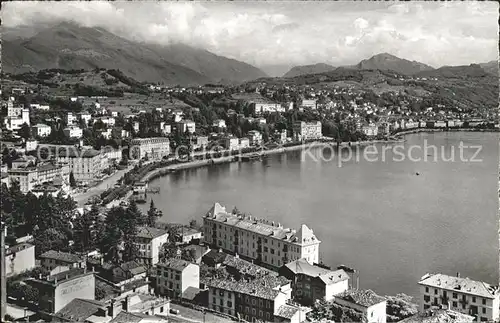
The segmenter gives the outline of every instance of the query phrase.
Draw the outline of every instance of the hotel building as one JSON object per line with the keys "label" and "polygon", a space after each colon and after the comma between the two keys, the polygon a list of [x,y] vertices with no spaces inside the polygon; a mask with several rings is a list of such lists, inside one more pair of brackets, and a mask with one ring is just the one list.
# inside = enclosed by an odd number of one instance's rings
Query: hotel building
{"label": "hotel building", "polygon": [[264,264],[277,268],[289,262],[302,258],[306,259],[311,264],[319,262],[319,246],[321,242],[304,223],[299,230],[284,228],[281,224],[255,218],[251,216],[232,214],[218,203],[213,206],[203,219],[204,241],[208,244],[256,261],[258,263]]}
{"label": "hotel building", "polygon": [[293,124],[293,131],[295,139],[298,141],[314,139],[318,139],[322,137],[322,125],[320,121],[314,122],[308,122],[300,121]]}
{"label": "hotel building", "polygon": [[131,140],[130,145],[130,149],[131,157],[138,160],[146,157],[154,159],[161,159],[164,157],[169,155],[170,151],[170,143],[168,138],[162,137],[155,137],[153,138],[143,138],[135,139]]}

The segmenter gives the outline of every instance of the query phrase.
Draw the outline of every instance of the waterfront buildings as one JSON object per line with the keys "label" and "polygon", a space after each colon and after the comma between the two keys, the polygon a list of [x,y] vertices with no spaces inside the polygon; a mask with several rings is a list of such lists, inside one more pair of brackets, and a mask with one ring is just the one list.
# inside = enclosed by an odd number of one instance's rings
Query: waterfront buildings
{"label": "waterfront buildings", "polygon": [[45,124],[43,124],[39,123],[32,127],[32,133],[34,137],[45,137],[50,135],[51,133],[51,127]]}
{"label": "waterfront buildings", "polygon": [[387,319],[386,310],[387,304],[387,300],[370,290],[364,290],[352,289],[335,296],[334,302],[338,304],[352,309],[362,313],[366,316],[368,323],[386,323]]}
{"label": "waterfront buildings", "polygon": [[262,142],[262,135],[259,131],[255,130],[252,130],[248,132],[248,138],[251,145],[256,146],[261,144]]}
{"label": "waterfront buildings", "polygon": [[322,136],[322,125],[320,121],[312,122],[308,122],[300,121],[293,124],[293,131],[295,140],[300,141],[315,139],[320,139]]}
{"label": "waterfront buildings", "polygon": [[187,244],[194,240],[201,240],[202,236],[202,232],[190,227],[182,227],[180,231],[177,233],[176,237],[176,241],[177,241],[183,244]]}
{"label": "waterfront buildings", "polygon": [[170,143],[168,138],[162,137],[155,137],[151,138],[139,138],[131,140],[130,145],[130,151],[131,157],[138,160],[143,158],[160,159],[169,155],[170,151]]}
{"label": "waterfront buildings", "polygon": [[164,262],[160,262],[156,264],[157,282],[157,289],[160,294],[173,298],[181,298],[185,290],[189,287],[199,288],[200,278],[200,270],[199,265],[181,259],[171,258]]}
{"label": "waterfront buildings", "polygon": [[41,165],[36,167],[34,166],[19,166],[14,167],[8,171],[9,177],[9,181],[11,182],[15,181],[19,183],[20,189],[24,194],[32,190],[38,185],[45,183],[52,182],[57,178],[67,179],[67,165],[56,165],[48,163],[48,164]]}
{"label": "waterfront buildings", "polygon": [[449,309],[476,317],[478,321],[497,321],[500,317],[500,291],[498,286],[493,286],[486,283],[456,276],[451,276],[443,274],[425,274],[418,284],[420,285],[420,312],[423,313],[433,306],[439,306],[444,305]]}
{"label": "waterfront buildings", "polygon": [[46,278],[40,277],[37,279],[32,278],[27,280],[26,283],[37,289],[39,293],[39,309],[44,312],[49,313],[56,313],[64,307],[74,299],[77,298],[95,300],[95,281],[94,272],[88,271],[84,267],[84,269],[77,268],[54,275],[48,276]]}
{"label": "waterfront buildings", "polygon": [[241,137],[243,138],[239,138],[239,145],[240,149],[248,148],[250,146],[250,142],[249,138],[245,137]]}
{"label": "waterfront buildings", "polygon": [[277,268],[289,262],[302,258],[306,259],[311,264],[318,263],[320,240],[315,236],[313,231],[304,224],[297,230],[285,228],[280,224],[247,215],[234,214],[227,212],[225,208],[216,202],[203,219],[204,241],[208,244],[242,256],[260,263]]}
{"label": "waterfront buildings", "polygon": [[70,269],[79,268],[84,268],[86,265],[85,261],[82,258],[75,254],[65,252],[50,250],[38,256],[40,257],[42,267],[50,271],[54,269],[59,266],[64,266]]}
{"label": "waterfront buildings", "polygon": [[139,252],[137,260],[145,265],[152,266],[159,262],[159,254],[161,249],[164,244],[168,242],[169,233],[165,230],[159,229],[151,227],[139,227],[135,237],[134,242]]}
{"label": "waterfront buildings", "polygon": [[230,137],[226,137],[222,139],[222,145],[225,149],[230,150],[237,150],[239,147],[239,140],[237,137],[231,136]]}
{"label": "waterfront buildings", "polygon": [[324,300],[329,301],[333,300],[334,296],[343,293],[349,289],[349,276],[344,270],[337,270],[334,271],[310,264],[304,259],[299,259],[282,266],[279,271],[280,275],[286,277],[292,281],[292,294],[294,299],[304,305],[312,305],[318,300]]}

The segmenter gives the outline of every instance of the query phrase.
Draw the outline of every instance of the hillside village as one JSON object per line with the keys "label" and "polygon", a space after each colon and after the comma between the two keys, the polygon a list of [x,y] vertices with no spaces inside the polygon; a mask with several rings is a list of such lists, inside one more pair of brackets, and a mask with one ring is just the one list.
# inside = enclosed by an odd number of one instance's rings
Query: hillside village
{"label": "hillside village", "polygon": [[[187,87],[138,82],[116,70],[97,69],[88,71],[49,70],[7,76],[2,87],[2,211],[6,213],[6,257],[8,308],[21,320],[67,322],[122,322],[169,321],[189,322],[262,321],[285,322],[322,321],[345,322],[429,322],[433,320],[453,322],[499,321],[500,293],[497,287],[457,275],[427,274],[419,281],[421,298],[417,301],[406,295],[382,296],[373,291],[359,289],[359,271],[340,264],[322,264],[319,258],[321,239],[305,224],[296,229],[214,203],[214,207],[187,224],[161,222],[162,213],[152,203],[146,215],[137,209],[136,193],[147,188],[148,173],[162,168],[225,156],[257,153],[314,142],[338,144],[377,140],[386,141],[411,131],[449,131],[456,130],[497,131],[496,102],[478,103],[451,99],[448,93],[431,93],[431,87],[441,87],[439,78],[396,75],[386,72],[361,72],[386,76],[385,81],[367,86],[363,79],[337,79],[339,75],[329,74],[274,80],[262,79],[231,86],[211,85]],[[109,183],[103,190],[96,189],[103,182]]]}

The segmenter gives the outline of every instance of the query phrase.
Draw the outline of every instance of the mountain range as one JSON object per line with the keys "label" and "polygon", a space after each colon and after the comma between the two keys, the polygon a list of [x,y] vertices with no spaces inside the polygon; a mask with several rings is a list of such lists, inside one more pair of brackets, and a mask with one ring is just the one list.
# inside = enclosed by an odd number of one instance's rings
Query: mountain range
{"label": "mountain range", "polygon": [[139,43],[122,38],[102,28],[91,28],[79,26],[73,23],[64,22],[44,29],[34,34],[31,30],[19,29],[19,34],[10,29],[3,41],[2,63],[4,71],[10,73],[19,73],[52,68],[71,69],[91,69],[95,68],[118,69],[139,81],[162,82],[169,84],[193,85],[211,83],[226,83],[241,82],[267,76],[263,71],[249,64],[217,55],[205,50],[195,48],[181,44],[173,44],[166,46]]}
{"label": "mountain range", "polygon": [[[2,66],[4,71],[10,73],[21,73],[53,68],[68,69],[83,69],[87,70],[96,68],[117,69],[138,81],[161,82],[168,85],[200,85],[209,83],[230,84],[239,83],[267,77],[262,70],[247,63],[217,55],[205,50],[178,43],[165,46],[135,42],[116,35],[102,28],[79,26],[73,23],[65,22],[55,25],[44,25],[37,28],[31,27],[2,28]],[[351,66],[336,67],[323,63],[293,67],[282,76],[286,79],[300,76],[325,73],[339,69],[392,71],[399,74],[426,77],[461,77],[488,74],[498,75],[498,63],[495,61],[467,66],[444,66],[437,69],[425,64],[400,58],[388,53],[380,53]],[[284,66],[275,66],[274,74]]]}
{"label": "mountain range", "polygon": [[[381,53],[364,60],[355,65],[341,67],[356,70],[373,70],[390,71],[409,76],[433,77],[446,76],[444,77],[475,75],[487,73],[489,74],[498,75],[498,62],[494,61],[478,64],[472,64],[468,66],[444,66],[436,69],[428,65],[415,61],[411,61],[397,57],[388,53]],[[326,73],[335,69],[333,66],[323,63],[313,65],[297,66],[290,69],[283,77],[288,78],[304,75]]]}

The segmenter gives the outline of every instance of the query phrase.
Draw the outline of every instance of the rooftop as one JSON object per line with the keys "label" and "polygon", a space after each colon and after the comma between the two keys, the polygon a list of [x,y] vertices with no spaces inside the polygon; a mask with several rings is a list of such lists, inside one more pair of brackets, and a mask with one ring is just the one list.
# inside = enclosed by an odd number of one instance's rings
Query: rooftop
{"label": "rooftop", "polygon": [[29,279],[29,281],[56,286],[61,283],[74,278],[81,277],[92,274],[93,276],[94,272],[92,271],[87,271],[84,267],[83,269],[79,268],[75,268],[50,276],[46,276],[46,278],[44,279],[32,279],[34,278]]}
{"label": "rooftop", "polygon": [[121,311],[114,319],[113,319],[108,323],[138,323],[144,321],[149,323],[154,322],[168,322],[167,318],[161,318],[163,317],[149,315],[138,313],[130,313]]}
{"label": "rooftop", "polygon": [[252,216],[232,214],[227,212],[225,207],[221,206],[219,203],[215,203],[213,207],[207,213],[205,217],[217,222],[223,223],[244,230],[250,231],[260,235],[264,235],[276,239],[301,245],[314,244],[319,244],[321,241],[317,239],[312,230],[308,228],[304,223],[298,231],[288,228],[284,228],[278,223],[271,222],[266,220],[258,219]]}
{"label": "rooftop", "polygon": [[466,323],[473,322],[474,318],[473,316],[468,315],[453,311],[449,310],[433,310],[424,313],[420,313],[402,320],[398,323]]}
{"label": "rooftop", "polygon": [[334,271],[317,266],[311,264],[304,259],[299,259],[284,265],[289,269],[295,274],[303,274],[307,276],[313,277],[317,277],[323,281],[327,285],[332,284],[349,279],[349,275],[343,270],[336,270]]}
{"label": "rooftop", "polygon": [[134,261],[130,261],[124,263],[119,266],[118,267],[124,271],[129,272],[133,275],[138,275],[147,272],[147,269],[142,265]]}
{"label": "rooftop", "polygon": [[9,247],[6,251],[6,255],[9,255],[20,251],[34,247],[34,245],[27,243],[20,243]]}
{"label": "rooftop", "polygon": [[247,295],[270,300],[274,300],[278,296],[280,292],[279,288],[269,286],[268,284],[261,280],[255,280],[248,282],[243,280],[237,281],[224,279],[214,278],[204,282],[207,286]]}
{"label": "rooftop", "polygon": [[194,264],[190,262],[182,259],[173,258],[169,258],[171,259],[168,259],[163,262],[158,263],[160,266],[176,270],[181,271],[183,270],[191,264]]}
{"label": "rooftop", "polygon": [[83,259],[79,256],[78,255],[69,253],[52,250],[50,250],[46,252],[39,256],[41,258],[52,259],[64,262],[70,263],[74,263],[83,261]]}
{"label": "rooftop", "polygon": [[500,294],[498,286],[493,286],[485,282],[475,281],[468,278],[464,278],[442,274],[425,274],[419,283],[421,285],[461,292],[479,296],[487,298],[494,298]]}
{"label": "rooftop", "polygon": [[352,303],[366,307],[369,307],[380,303],[386,301],[385,298],[378,295],[371,290],[356,290],[352,289],[344,292],[334,297],[339,298]]}
{"label": "rooftop", "polygon": [[152,239],[168,234],[168,231],[151,227],[139,227],[136,234],[136,237],[144,238],[148,239]]}
{"label": "rooftop", "polygon": [[235,269],[240,273],[246,275],[250,275],[256,277],[266,275],[270,275],[277,276],[279,275],[275,272],[242,259],[231,255],[227,255],[222,264],[228,267],[231,267]]}
{"label": "rooftop", "polygon": [[298,306],[290,305],[291,304],[286,304],[279,307],[277,313],[274,315],[283,318],[289,319],[293,318],[294,315],[300,311],[304,311],[304,309],[302,309]]}
{"label": "rooftop", "polygon": [[67,319],[73,322],[83,322],[89,317],[96,313],[100,308],[106,308],[106,305],[102,302],[94,300],[75,298],[69,303],[56,313],[55,312],[55,316],[59,318]]}

